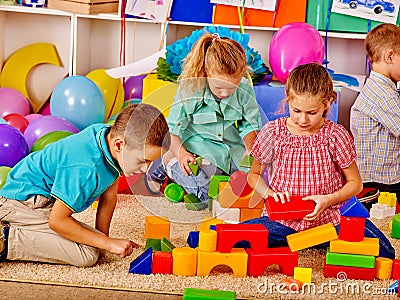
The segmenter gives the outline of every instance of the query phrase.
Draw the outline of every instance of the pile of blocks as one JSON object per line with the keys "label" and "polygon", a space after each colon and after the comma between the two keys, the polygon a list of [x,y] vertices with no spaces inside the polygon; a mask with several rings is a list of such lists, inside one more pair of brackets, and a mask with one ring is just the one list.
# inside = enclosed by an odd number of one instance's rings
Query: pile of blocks
{"label": "pile of blocks", "polygon": [[378,199],[378,203],[373,203],[370,212],[370,217],[373,218],[379,219],[383,219],[387,217],[391,217],[395,215],[396,214],[396,210],[397,198],[395,193],[384,192],[380,192]]}

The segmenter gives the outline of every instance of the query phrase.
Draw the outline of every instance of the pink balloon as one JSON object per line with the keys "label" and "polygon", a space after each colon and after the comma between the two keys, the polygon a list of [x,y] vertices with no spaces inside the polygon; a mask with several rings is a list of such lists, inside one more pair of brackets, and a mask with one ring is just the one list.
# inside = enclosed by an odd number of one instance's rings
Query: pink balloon
{"label": "pink balloon", "polygon": [[0,88],[0,117],[3,117],[7,115],[12,113],[16,113],[20,114],[24,116],[30,113],[30,104],[28,100],[18,91],[14,89],[10,88],[2,87],[4,88]]}
{"label": "pink balloon", "polygon": [[281,27],[273,37],[270,44],[269,53],[269,60],[270,66],[274,74],[281,83],[285,83],[291,70],[300,65],[315,62],[322,64],[324,57],[324,42],[318,31],[312,26],[306,23],[300,22],[293,22]]}
{"label": "pink balloon", "polygon": [[40,114],[28,114],[30,115],[26,115],[25,117],[28,121],[29,123],[38,118],[42,117],[42,115]]}

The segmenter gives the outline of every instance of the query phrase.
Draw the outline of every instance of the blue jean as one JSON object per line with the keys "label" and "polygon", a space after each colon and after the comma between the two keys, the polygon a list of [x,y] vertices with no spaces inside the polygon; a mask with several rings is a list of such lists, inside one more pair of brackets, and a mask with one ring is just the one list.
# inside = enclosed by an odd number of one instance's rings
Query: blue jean
{"label": "blue jean", "polygon": [[[269,235],[268,242],[269,247],[287,247],[288,245],[286,238],[286,236],[297,232],[293,229],[283,225],[278,222],[269,220],[268,216],[253,219],[243,222],[243,224],[261,224],[265,226],[269,231]],[[365,232],[364,236],[372,238],[378,238],[380,246],[379,255],[381,257],[386,257],[391,259],[395,259],[395,251],[389,240],[386,237],[371,221],[367,219],[365,226]],[[314,247],[326,249],[329,245],[329,242],[328,242],[321,244]],[[236,247],[247,247],[250,245],[246,242],[240,242],[240,244],[236,244]],[[340,224],[334,227],[338,234],[340,229]]]}

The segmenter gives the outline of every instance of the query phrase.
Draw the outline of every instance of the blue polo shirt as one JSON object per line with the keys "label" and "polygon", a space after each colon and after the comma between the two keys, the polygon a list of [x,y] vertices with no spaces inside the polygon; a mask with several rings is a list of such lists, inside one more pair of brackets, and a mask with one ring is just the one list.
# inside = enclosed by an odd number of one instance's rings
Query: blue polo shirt
{"label": "blue polo shirt", "polygon": [[48,198],[54,198],[64,202],[73,212],[82,212],[92,204],[102,193],[108,189],[121,174],[121,169],[113,160],[106,144],[106,135],[109,130],[109,125],[103,124],[94,124],[77,133],[49,145],[42,150],[30,154],[14,166],[8,175],[6,183],[0,191],[0,196],[17,200],[24,201],[36,195],[41,195]]}

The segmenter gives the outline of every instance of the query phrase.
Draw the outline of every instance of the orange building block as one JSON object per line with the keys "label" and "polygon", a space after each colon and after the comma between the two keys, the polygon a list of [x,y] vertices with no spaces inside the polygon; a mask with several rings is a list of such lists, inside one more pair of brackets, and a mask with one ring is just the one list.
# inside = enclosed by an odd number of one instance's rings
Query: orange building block
{"label": "orange building block", "polygon": [[152,216],[146,216],[145,221],[145,239],[152,238],[157,239],[161,239],[165,238],[170,239],[170,222],[166,217]]}
{"label": "orange building block", "polygon": [[334,240],[338,238],[335,228],[332,223],[329,223],[289,235],[286,238],[291,251],[296,251],[308,248],[322,243],[327,242]]}
{"label": "orange building block", "polygon": [[198,251],[197,276],[207,276],[215,266],[222,265],[226,265],[230,267],[233,271],[235,277],[245,277],[247,274],[247,268],[248,256],[246,251],[242,248],[234,248],[230,253],[212,252]]}
{"label": "orange building block", "polygon": [[238,197],[233,191],[232,188],[228,182],[219,182],[219,192],[218,201],[221,207],[226,208],[257,208],[262,209],[264,205],[263,198],[257,193],[253,191],[247,195],[242,197]]}
{"label": "orange building block", "polygon": [[393,263],[393,260],[385,257],[377,257],[375,260],[375,278],[380,279],[391,279]]}
{"label": "orange building block", "polygon": [[204,218],[199,226],[198,231],[202,231],[209,230],[211,225],[223,224],[223,220],[216,218],[204,217]]}
{"label": "orange building block", "polygon": [[262,210],[261,208],[252,208],[254,209],[246,208],[241,208],[240,211],[240,222],[243,222],[251,219],[258,218],[261,216]]}
{"label": "orange building block", "polygon": [[365,237],[363,241],[359,242],[350,242],[339,239],[334,240],[330,242],[330,252],[341,253],[354,254],[374,256],[379,256],[379,238],[369,238]]}
{"label": "orange building block", "polygon": [[178,247],[173,249],[172,253],[173,263],[172,270],[172,274],[179,276],[195,276],[197,271],[197,250],[189,247],[185,247],[179,248]]}

